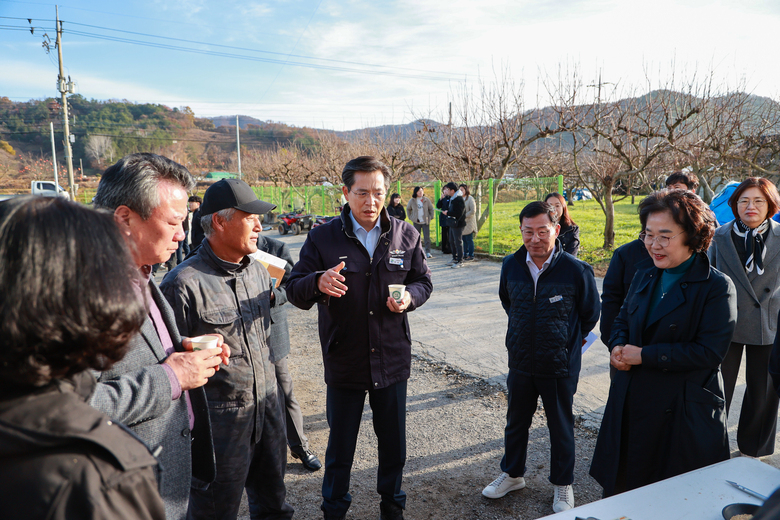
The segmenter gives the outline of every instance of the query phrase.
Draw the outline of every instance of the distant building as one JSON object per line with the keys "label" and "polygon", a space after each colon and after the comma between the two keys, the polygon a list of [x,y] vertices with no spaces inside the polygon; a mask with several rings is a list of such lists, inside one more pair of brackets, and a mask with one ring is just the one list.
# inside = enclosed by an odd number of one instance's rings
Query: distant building
{"label": "distant building", "polygon": [[223,179],[234,178],[238,178],[237,174],[228,172],[209,172],[206,176],[207,179],[219,180]]}

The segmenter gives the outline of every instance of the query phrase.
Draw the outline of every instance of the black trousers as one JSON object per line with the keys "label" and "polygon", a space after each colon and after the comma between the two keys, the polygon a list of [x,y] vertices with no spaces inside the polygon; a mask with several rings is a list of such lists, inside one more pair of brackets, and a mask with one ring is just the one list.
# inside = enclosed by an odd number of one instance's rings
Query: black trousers
{"label": "black trousers", "polygon": [[456,262],[461,262],[463,259],[463,249],[462,232],[464,228],[460,227],[449,227],[449,234],[450,248],[452,252],[453,258]]}
{"label": "black trousers", "polygon": [[542,397],[550,438],[551,454],[549,479],[552,484],[559,486],[572,484],[574,480],[573,473],[575,462],[574,421],[572,409],[573,399],[578,383],[578,375],[565,378],[541,378],[524,376],[510,369],[507,379],[508,397],[507,422],[505,429],[505,454],[501,462],[501,469],[511,477],[522,477],[526,470],[526,460],[530,426],[537,408],[538,396]]}
{"label": "black trousers", "polygon": [[255,405],[236,408],[210,408],[217,469],[216,480],[205,489],[191,488],[187,520],[233,520],[237,518],[244,488],[248,497],[250,516],[251,520],[288,520],[293,518],[294,510],[286,501],[286,490],[284,481],[287,453],[284,422],[277,395],[262,400],[256,405],[264,407],[263,429],[259,442],[252,442],[255,426]]}
{"label": "black trousers", "polygon": [[337,517],[346,515],[352,500],[349,490],[350,477],[366,393],[373,413],[373,424],[378,446],[378,458],[377,491],[381,497],[381,501],[405,508],[406,494],[401,489],[402,475],[406,457],[406,430],[405,426],[407,382],[403,381],[381,389],[355,390],[327,387],[326,413],[330,431],[325,459],[325,469],[322,488],[323,502],[320,508],[328,515]]}
{"label": "black trousers", "polygon": [[773,454],[777,427],[778,404],[779,400],[772,383],[768,370],[770,356],[773,345],[745,345],[732,342],[721,366],[725,388],[727,411],[729,410],[734,392],[744,349],[746,356],[746,391],[743,399],[738,426],[737,439],[739,450],[744,454],[756,457]]}
{"label": "black trousers", "polygon": [[447,254],[451,253],[449,242],[449,227],[440,227],[441,233],[441,249],[442,253]]}

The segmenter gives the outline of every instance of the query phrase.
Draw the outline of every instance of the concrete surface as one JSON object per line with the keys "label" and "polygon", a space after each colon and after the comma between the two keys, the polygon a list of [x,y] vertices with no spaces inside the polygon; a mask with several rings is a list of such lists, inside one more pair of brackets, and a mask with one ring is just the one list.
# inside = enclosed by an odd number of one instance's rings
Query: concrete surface
{"label": "concrete surface", "polygon": [[[409,315],[413,341],[413,353],[433,360],[445,363],[463,372],[505,387],[507,371],[507,354],[504,346],[507,318],[498,298],[498,286],[501,264],[490,260],[479,260],[466,263],[463,268],[452,269],[444,265],[451,257],[435,250],[429,262],[435,291],[427,303]],[[598,429],[607,399],[609,386],[609,357],[607,347],[598,339],[583,355],[579,386],[574,402],[574,414],[580,417],[586,426]],[[744,359],[732,406],[732,413],[729,419],[729,434],[732,452],[736,450],[736,426],[745,388]],[[281,236],[274,231],[265,231],[268,235],[286,242],[296,260],[306,237],[306,233],[296,236]],[[774,455],[762,458],[764,462],[780,467],[780,434]],[[597,283],[601,292],[603,279],[597,277]],[[594,330],[598,335],[598,324]]]}

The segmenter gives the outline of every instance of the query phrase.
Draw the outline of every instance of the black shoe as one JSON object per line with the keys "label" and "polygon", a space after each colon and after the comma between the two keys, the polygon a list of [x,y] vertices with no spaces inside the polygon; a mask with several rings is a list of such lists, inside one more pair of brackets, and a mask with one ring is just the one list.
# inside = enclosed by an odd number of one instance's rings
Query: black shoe
{"label": "black shoe", "polygon": [[301,460],[302,464],[307,470],[314,471],[321,469],[322,465],[317,456],[309,449],[304,450],[291,450],[291,453],[294,458]]}
{"label": "black shoe", "polygon": [[404,520],[403,510],[400,506],[395,503],[386,502],[382,501],[384,502],[380,502],[380,520]]}

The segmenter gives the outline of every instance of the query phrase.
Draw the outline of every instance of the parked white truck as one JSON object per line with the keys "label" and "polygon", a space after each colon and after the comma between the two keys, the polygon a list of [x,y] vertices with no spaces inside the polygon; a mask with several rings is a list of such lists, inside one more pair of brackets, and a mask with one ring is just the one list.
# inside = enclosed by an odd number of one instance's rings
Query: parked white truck
{"label": "parked white truck", "polygon": [[[43,181],[35,180],[31,182],[30,194],[48,197],[60,196],[69,199],[70,197],[68,192],[58,185],[55,187],[55,183],[52,181]],[[20,194],[12,194],[8,195],[4,194],[0,194],[0,201],[20,196]]]}

